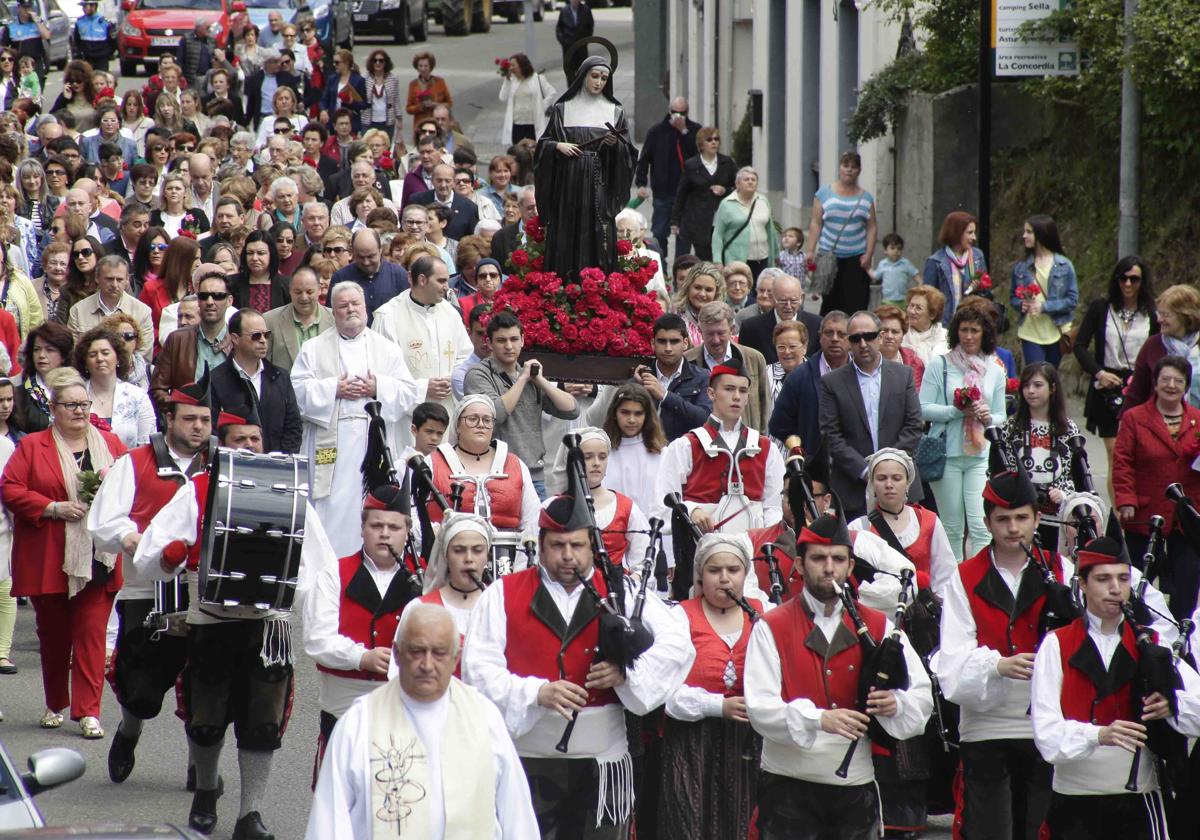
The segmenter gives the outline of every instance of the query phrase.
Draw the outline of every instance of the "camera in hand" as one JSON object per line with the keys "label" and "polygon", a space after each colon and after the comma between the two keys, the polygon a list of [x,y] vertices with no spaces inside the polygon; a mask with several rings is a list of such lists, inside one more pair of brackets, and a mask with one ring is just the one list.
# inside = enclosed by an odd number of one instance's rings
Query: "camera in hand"
{"label": "camera in hand", "polygon": [[538,378],[541,374],[541,367],[540,363],[536,361],[531,361],[529,365],[530,378]]}

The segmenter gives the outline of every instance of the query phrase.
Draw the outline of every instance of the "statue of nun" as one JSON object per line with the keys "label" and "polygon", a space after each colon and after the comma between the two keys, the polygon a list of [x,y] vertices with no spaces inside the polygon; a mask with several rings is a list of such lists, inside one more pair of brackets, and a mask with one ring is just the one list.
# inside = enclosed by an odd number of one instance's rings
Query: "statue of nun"
{"label": "statue of nun", "polygon": [[548,124],[538,143],[535,164],[536,197],[540,220],[546,231],[545,269],[576,280],[580,269],[594,265],[609,273],[616,268],[616,235],[614,217],[628,202],[637,153],[629,138],[623,108],[613,95],[610,60],[594,55],[583,61],[568,90],[550,107]]}

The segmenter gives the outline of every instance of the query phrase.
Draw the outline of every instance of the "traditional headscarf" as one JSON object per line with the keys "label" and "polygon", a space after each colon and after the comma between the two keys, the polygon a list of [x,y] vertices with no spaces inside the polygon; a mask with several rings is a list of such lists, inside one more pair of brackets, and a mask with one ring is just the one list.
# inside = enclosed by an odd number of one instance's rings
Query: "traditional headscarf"
{"label": "traditional headscarf", "polygon": [[[1081,508],[1086,509],[1087,513],[1099,522],[1097,526],[1101,531],[1108,520],[1108,509],[1106,504],[1097,494],[1085,492],[1077,492],[1067,496],[1062,503],[1059,518],[1064,522],[1070,523],[1075,521],[1075,511]],[[1073,557],[1076,550],[1076,542],[1072,539],[1068,539],[1067,528],[1059,528],[1059,538],[1058,553],[1064,557]]]}
{"label": "traditional headscarf", "polygon": [[873,481],[874,468],[880,463],[886,461],[894,461],[901,464],[906,472],[908,489],[910,492],[916,478],[916,469],[912,458],[902,450],[888,447],[880,449],[867,459],[866,503],[868,511],[874,510],[876,506],[876,498]]}
{"label": "traditional headscarf", "polygon": [[729,534],[711,532],[702,536],[696,545],[694,561],[694,584],[699,587],[705,565],[718,554],[726,553],[735,555],[743,564],[749,577],[753,552],[753,546],[749,538],[745,533]]}
{"label": "traditional headscarf", "polygon": [[580,445],[586,442],[594,440],[602,442],[607,450],[611,451],[611,441],[607,433],[601,429],[596,427],[589,426],[577,429],[573,433],[578,435]]}
{"label": "traditional headscarf", "polygon": [[451,541],[457,536],[465,532],[475,532],[485,537],[489,551],[495,534],[492,527],[484,518],[472,513],[447,512],[432,549],[424,577],[423,593],[427,594],[439,589],[448,582],[449,576],[447,549]]}
{"label": "traditional headscarf", "polygon": [[462,415],[467,407],[478,404],[486,407],[494,419],[495,415],[495,406],[491,398],[482,394],[471,394],[466,396],[457,404],[448,433],[451,444],[457,443],[457,428]]}
{"label": "traditional headscarf", "polygon": [[576,75],[562,95],[557,99],[555,104],[561,104],[573,99],[581,93],[586,78],[589,72],[596,67],[603,67],[609,70],[609,78],[600,95],[615,105],[620,105],[619,101],[615,99],[613,84],[613,77],[609,60],[600,56],[588,56],[580,65]]}

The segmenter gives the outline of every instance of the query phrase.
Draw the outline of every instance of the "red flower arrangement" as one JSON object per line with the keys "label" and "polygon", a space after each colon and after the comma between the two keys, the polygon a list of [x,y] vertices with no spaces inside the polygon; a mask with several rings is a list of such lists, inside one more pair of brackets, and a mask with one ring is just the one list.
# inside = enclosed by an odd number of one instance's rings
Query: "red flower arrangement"
{"label": "red flower arrangement", "polygon": [[493,60],[497,68],[497,73],[503,78],[508,79],[511,72],[511,60],[507,58],[501,58],[497,57]]}
{"label": "red flower arrangement", "polygon": [[975,402],[979,401],[982,397],[981,391],[977,386],[975,386],[954,389],[953,405],[961,411],[965,411]]}
{"label": "red flower arrangement", "polygon": [[94,413],[90,413],[89,420],[92,425],[101,431],[110,432],[112,431],[110,422]]}
{"label": "red flower arrangement", "polygon": [[527,247],[515,250],[509,257],[512,271],[495,295],[494,311],[508,309],[516,315],[523,328],[527,348],[562,353],[594,353],[617,357],[652,354],[652,324],[663,312],[655,295],[646,291],[646,285],[655,276],[654,264],[649,258],[634,256],[630,243],[618,244],[619,270],[606,274],[597,267],[582,268],[578,282],[566,281],[555,273],[543,271],[545,231],[536,218],[526,224]]}
{"label": "red flower arrangement", "polygon": [[1019,390],[1019,378],[1015,377],[1010,377],[1006,379],[1005,392],[1007,394],[1016,394]]}
{"label": "red flower arrangement", "polygon": [[1024,301],[1034,300],[1041,292],[1040,286],[1036,283],[1031,283],[1027,285],[1017,286],[1013,292],[1016,297]]}
{"label": "red flower arrangement", "polygon": [[198,219],[190,212],[186,212],[182,220],[180,226],[179,235],[195,240],[202,231]]}
{"label": "red flower arrangement", "polygon": [[385,150],[376,161],[376,167],[381,170],[394,176],[396,172],[396,164],[389,150]]}

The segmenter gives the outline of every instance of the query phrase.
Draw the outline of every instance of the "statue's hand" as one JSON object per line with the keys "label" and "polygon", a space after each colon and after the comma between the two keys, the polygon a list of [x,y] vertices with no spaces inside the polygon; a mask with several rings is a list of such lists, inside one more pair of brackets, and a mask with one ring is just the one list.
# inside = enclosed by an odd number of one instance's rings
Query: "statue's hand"
{"label": "statue's hand", "polygon": [[602,141],[602,145],[609,146],[617,144],[617,136],[611,133],[605,135]]}
{"label": "statue's hand", "polygon": [[557,151],[567,157],[579,157],[582,153],[578,145],[568,142],[557,142],[556,147]]}

